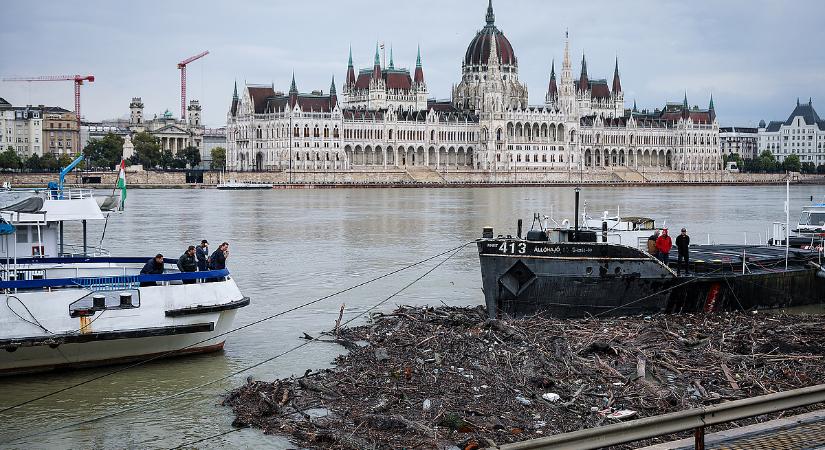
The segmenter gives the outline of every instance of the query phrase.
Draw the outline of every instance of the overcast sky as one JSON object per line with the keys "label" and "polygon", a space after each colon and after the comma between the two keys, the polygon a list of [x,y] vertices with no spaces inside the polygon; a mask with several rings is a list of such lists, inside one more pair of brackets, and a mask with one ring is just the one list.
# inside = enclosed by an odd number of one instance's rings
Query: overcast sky
{"label": "overcast sky", "polygon": [[[168,109],[179,116],[179,73],[176,62],[207,49],[210,54],[188,68],[188,99],[200,99],[207,127],[224,125],[234,83],[274,83],[276,90],[287,90],[293,70],[300,91],[327,90],[334,74],[339,91],[345,76],[348,49],[351,44],[356,67],[371,67],[377,39],[393,46],[396,66],[414,67],[416,47],[420,43],[425,76],[431,96],[449,99],[451,86],[460,79],[461,63],[468,43],[484,24],[487,0],[345,1],[119,1],[92,0],[76,1],[4,1],[0,18],[0,76],[94,74],[97,80],[82,90],[82,113],[87,120],[127,117],[130,98],[140,95],[145,103],[147,118]],[[640,108],[660,107],[667,101],[680,101],[686,91],[690,103],[706,107],[712,92],[721,125],[755,125],[761,119],[786,119],[798,98],[809,99],[825,114],[825,25],[825,1],[598,1],[494,0],[496,25],[507,34],[518,58],[520,79],[528,85],[531,104],[543,103],[552,58],[561,66],[565,29],[569,29],[575,77],[579,73],[582,51],[586,54],[590,78],[612,78],[614,59],[618,55],[626,106],[636,100]],[[46,104],[73,109],[72,83],[4,83],[0,83],[0,96],[15,105]]]}

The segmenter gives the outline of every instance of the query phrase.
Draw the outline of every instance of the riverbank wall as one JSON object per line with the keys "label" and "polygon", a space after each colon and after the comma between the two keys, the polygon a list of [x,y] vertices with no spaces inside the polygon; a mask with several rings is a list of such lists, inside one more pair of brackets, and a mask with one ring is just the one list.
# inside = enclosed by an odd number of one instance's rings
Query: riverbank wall
{"label": "riverbank wall", "polygon": [[[378,170],[263,172],[231,172],[221,173],[217,171],[192,172],[180,171],[147,171],[141,170],[127,171],[127,183],[130,188],[211,188],[217,185],[221,179],[244,182],[271,183],[277,188],[391,187],[488,187],[554,185],[611,185],[634,186],[684,185],[752,185],[784,183],[787,178],[786,174],[729,173],[724,171],[690,172],[663,170],[643,171],[625,170],[596,170],[579,172],[565,171],[520,171],[498,172],[468,170],[460,171],[437,171],[425,168],[413,168],[407,169],[389,168]],[[71,186],[96,187],[108,187],[116,184],[118,173],[113,171],[101,172],[74,172],[66,176],[66,183]],[[57,181],[57,173],[0,173],[0,183],[10,183],[12,187],[45,187],[49,181]],[[791,183],[825,184],[825,175],[800,175],[791,176]]]}

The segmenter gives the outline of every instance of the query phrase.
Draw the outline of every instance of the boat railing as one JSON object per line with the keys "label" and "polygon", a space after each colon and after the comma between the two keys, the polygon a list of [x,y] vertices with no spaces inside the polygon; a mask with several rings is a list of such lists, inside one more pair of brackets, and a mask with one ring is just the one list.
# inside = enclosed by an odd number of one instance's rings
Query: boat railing
{"label": "boat railing", "polygon": [[84,248],[82,245],[76,244],[63,244],[63,250],[60,256],[73,258],[82,257],[104,257],[111,256],[111,254],[108,250],[98,246],[94,247],[88,247]]}
{"label": "boat railing", "polygon": [[229,276],[229,272],[225,269],[196,272],[179,272],[175,266],[177,259],[164,259],[165,265],[170,266],[163,274],[140,274],[140,269],[150,258],[110,257],[100,258],[78,257],[76,258],[26,258],[18,259],[17,264],[0,266],[0,290],[23,290],[49,288],[80,288],[98,291],[105,291],[133,289],[142,285],[162,285],[219,281]]}
{"label": "boat railing", "polygon": [[49,198],[55,200],[72,200],[83,199],[93,197],[93,190],[84,188],[65,188],[61,189],[57,188],[58,189],[49,189],[48,192]]}

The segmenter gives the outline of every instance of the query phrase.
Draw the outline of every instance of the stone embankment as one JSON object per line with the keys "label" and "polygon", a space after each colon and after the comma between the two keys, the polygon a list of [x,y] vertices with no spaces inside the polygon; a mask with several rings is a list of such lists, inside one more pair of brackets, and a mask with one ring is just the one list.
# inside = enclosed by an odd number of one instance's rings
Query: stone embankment
{"label": "stone embankment", "polygon": [[[127,171],[127,183],[129,187],[148,188],[207,188],[216,186],[221,179],[245,182],[271,183],[282,188],[325,187],[465,187],[537,185],[618,185],[637,186],[703,184],[772,184],[785,183],[786,174],[746,174],[717,171],[701,172],[688,172],[664,170],[638,171],[626,168],[602,169],[587,171],[521,171],[495,172],[472,170],[434,170],[423,166],[405,169],[397,168],[354,170],[332,172],[328,171],[230,172],[207,171],[194,173],[202,178],[191,179],[192,174],[185,171]],[[57,181],[57,173],[7,173],[0,173],[0,182],[8,182],[14,187],[45,187],[49,181]],[[66,182],[72,186],[112,186],[116,184],[117,172],[74,172],[67,175]],[[825,184],[825,175],[799,175],[791,178],[793,183]]]}

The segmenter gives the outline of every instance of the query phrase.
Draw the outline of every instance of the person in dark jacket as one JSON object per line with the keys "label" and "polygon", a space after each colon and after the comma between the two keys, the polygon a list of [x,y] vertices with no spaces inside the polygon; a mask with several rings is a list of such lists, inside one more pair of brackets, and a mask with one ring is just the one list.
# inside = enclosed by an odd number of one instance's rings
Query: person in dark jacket
{"label": "person in dark jacket", "polygon": [[223,242],[218,248],[210,257],[210,270],[222,270],[226,268],[226,260],[229,254],[229,245],[227,242]]}
{"label": "person in dark jacket", "polygon": [[[180,272],[193,272],[197,271],[197,264],[195,255],[196,251],[195,246],[189,246],[187,250],[179,257],[177,262],[177,266]],[[189,280],[183,280],[183,284],[191,284],[195,282],[194,278]]]}
{"label": "person in dark jacket", "polygon": [[207,240],[203,239],[201,243],[196,249],[197,266],[199,271],[205,271],[209,270],[208,267],[209,251],[208,244]]}
{"label": "person in dark jacket", "polygon": [[679,236],[675,240],[675,244],[677,248],[678,252],[677,267],[677,274],[681,275],[682,262],[684,259],[685,273],[689,275],[689,251],[690,239],[687,233],[685,228],[682,228]]}
{"label": "person in dark jacket", "polygon": [[[164,259],[163,255],[159,253],[153,258],[148,261],[143,267],[140,272],[140,274],[145,275],[164,274]],[[158,284],[155,282],[141,282],[140,285],[141,287],[150,286],[155,286]]]}

